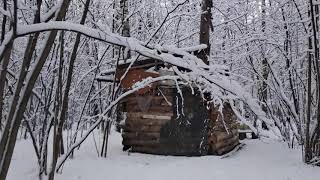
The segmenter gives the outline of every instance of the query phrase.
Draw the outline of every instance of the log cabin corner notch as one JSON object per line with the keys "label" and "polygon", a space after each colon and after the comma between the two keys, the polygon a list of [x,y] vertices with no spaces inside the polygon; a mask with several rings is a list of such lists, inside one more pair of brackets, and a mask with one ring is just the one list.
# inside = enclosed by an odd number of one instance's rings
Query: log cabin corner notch
{"label": "log cabin corner notch", "polygon": [[[224,121],[221,120],[221,115],[217,108],[203,100],[200,92],[196,91],[192,94],[190,87],[184,86],[179,87],[182,92],[182,97],[173,81],[169,80],[155,83],[148,87],[144,88],[125,98],[120,102],[118,110],[122,115],[122,120],[121,124],[124,150],[130,149],[131,152],[136,152],[163,155],[175,155],[190,156],[213,155],[222,155],[234,149],[239,143],[238,127],[236,117],[228,103],[224,104],[223,113]],[[169,67],[152,59],[137,60],[120,83],[124,91],[129,90],[134,83],[142,80],[148,77],[156,77],[172,73],[174,72],[167,69]],[[116,78],[118,81],[130,64],[128,63],[123,63],[118,66]]]}

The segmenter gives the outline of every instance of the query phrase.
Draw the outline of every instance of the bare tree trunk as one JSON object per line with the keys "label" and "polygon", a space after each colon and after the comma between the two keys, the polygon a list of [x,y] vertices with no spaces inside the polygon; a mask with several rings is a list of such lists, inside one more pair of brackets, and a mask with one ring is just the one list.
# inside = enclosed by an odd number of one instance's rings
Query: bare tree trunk
{"label": "bare tree trunk", "polygon": [[[201,10],[202,10],[201,14],[200,25],[200,34],[199,41],[200,39],[200,44],[204,44],[207,45],[207,49],[201,50],[197,56],[206,64],[209,65],[210,48],[210,32],[213,31],[212,19],[212,15],[211,11],[213,6],[213,4],[212,0],[202,0],[202,4]],[[201,141],[206,143],[201,143],[200,147],[199,148],[199,152],[203,155],[207,154],[209,149],[208,144],[206,140]],[[202,131],[202,138],[205,139],[207,138],[209,123],[211,122],[206,120]],[[205,98],[209,98],[206,94]]]}
{"label": "bare tree trunk", "polygon": [[207,45],[207,48],[199,53],[198,57],[203,60],[204,63],[209,64],[208,57],[210,54],[210,41],[209,43],[210,37],[210,28],[212,32],[213,30],[212,19],[212,15],[211,10],[213,6],[212,1],[213,0],[202,0],[202,9],[200,27],[200,44],[204,44]]}
{"label": "bare tree trunk", "polygon": [[319,41],[318,37],[319,27],[318,21],[319,23],[319,14],[320,14],[319,10],[319,6],[318,4],[314,4],[314,16],[313,23],[314,25],[312,29],[315,31],[313,35],[314,37],[314,41],[313,41],[315,49],[314,47],[314,49],[315,59],[314,57],[316,67],[317,83],[317,118],[316,125],[310,140],[311,145],[310,145],[313,152],[315,155],[315,145],[319,142],[320,134],[320,66],[319,62],[320,58],[319,45],[318,43]]}
{"label": "bare tree trunk", "polygon": [[53,116],[48,119],[50,106],[52,97],[54,84],[55,76],[53,76],[50,88],[50,90],[46,96],[45,105],[45,113],[41,132],[39,140],[40,148],[40,162],[39,167],[40,165],[39,172],[39,179],[41,180],[43,174],[47,174],[47,144],[50,131],[51,127],[53,124]]}
{"label": "bare tree trunk", "polygon": [[[70,60],[69,64],[69,68],[67,76],[67,81],[66,83],[62,101],[62,105],[60,115],[58,121],[56,133],[54,137],[55,139],[56,137],[56,143],[54,143],[53,153],[53,157],[51,169],[49,173],[49,175],[48,180],[53,180],[56,169],[57,162],[58,158],[60,152],[59,151],[61,147],[61,141],[63,137],[62,130],[63,130],[63,126],[66,120],[66,113],[68,108],[69,98],[69,94],[71,85],[74,66],[75,61],[78,48],[80,42],[81,34],[78,33],[76,39]],[[83,16],[82,16],[80,24],[84,24],[88,12],[90,1],[91,0],[87,0],[84,9]],[[61,44],[61,49],[64,45],[65,44]],[[63,53],[63,49],[62,50],[61,53]]]}
{"label": "bare tree trunk", "polygon": [[[130,25],[128,17],[129,13],[128,4],[128,0],[120,0],[120,8],[121,12],[119,13],[121,18],[121,23],[122,28],[121,35],[125,37],[130,37]],[[103,131],[103,140],[101,150],[101,154],[100,152],[101,157],[105,157],[107,156],[108,142],[110,132],[111,124],[110,119],[108,119],[106,123],[102,123]],[[122,51],[118,51],[118,57],[116,65],[116,72],[118,69],[118,65],[120,58],[122,52],[122,58],[125,60],[131,57],[130,52],[125,52],[125,50],[123,47]],[[115,89],[117,85],[116,83],[116,79],[114,76],[114,79],[112,87],[111,97],[111,101],[113,101],[115,97]],[[117,7],[116,6],[115,3],[117,2],[115,1],[114,0],[113,8]],[[115,24],[113,24],[113,31],[115,31]],[[109,113],[109,117],[111,117],[111,113]],[[114,58],[115,54],[113,54]],[[119,49],[120,50],[120,46]]]}
{"label": "bare tree trunk", "polygon": [[[265,52],[266,52],[266,46],[264,42],[261,49],[262,59],[262,76],[263,80],[260,89],[260,100],[262,103],[262,109],[267,115],[268,111],[267,103],[268,95],[268,86],[266,81],[268,80],[269,74],[268,63]],[[266,28],[266,0],[262,0],[261,3],[262,12],[261,10],[262,17],[262,21],[261,25],[262,29],[262,34],[265,34]],[[263,122],[262,123],[262,128],[267,129],[267,125]]]}
{"label": "bare tree trunk", "polygon": [[[0,75],[0,132],[2,129],[2,118],[3,106],[5,97],[5,89],[6,83],[5,83],[7,75],[7,70],[11,55],[11,50],[13,46],[13,42],[10,42],[6,48],[6,51],[5,49],[3,60],[1,64]],[[0,161],[1,159],[1,151],[2,153],[1,149],[2,145],[0,143]]]}
{"label": "bare tree trunk", "polygon": [[[286,57],[286,68],[288,72],[289,76],[289,83],[293,101],[295,110],[298,116],[299,114],[300,116],[299,106],[299,102],[298,98],[299,98],[296,92],[293,76],[294,71],[290,69],[291,63],[292,65],[292,60],[290,54],[291,44],[291,40],[289,28],[287,23],[286,22],[285,10],[282,7],[281,9],[282,15],[286,37],[284,44],[284,48]],[[302,136],[301,123],[303,122],[297,120],[299,124],[297,127],[298,127],[298,131],[301,137],[300,136],[301,141],[303,140]],[[286,133],[289,134],[289,132]],[[298,142],[301,143],[303,143],[302,142]],[[290,55],[290,60],[289,58]]]}
{"label": "bare tree trunk", "polygon": [[[57,160],[60,154],[61,141],[62,137],[62,129],[60,121],[61,121],[60,116],[59,118],[59,113],[62,113],[62,91],[63,87],[62,78],[64,62],[64,35],[63,31],[61,31],[60,38],[60,56],[58,76],[58,81],[56,91],[55,101],[55,105],[54,110],[55,108],[54,119],[53,142],[53,143],[51,168],[48,176],[48,180],[54,180],[55,168],[57,161]],[[61,117],[63,115],[61,114],[60,114]]]}
{"label": "bare tree trunk", "polygon": [[[6,27],[7,20],[7,16],[5,15],[4,14],[2,21],[2,25],[1,29],[2,27],[1,33],[1,37],[0,42],[4,42],[3,41],[5,37]],[[7,0],[3,0],[3,10],[5,10],[6,12],[7,8]]]}
{"label": "bare tree trunk", "polygon": [[[312,37],[309,37],[309,50],[313,49],[314,50],[313,57],[316,67],[317,83],[317,103],[318,101],[317,108],[317,118],[319,121],[320,117],[320,86],[319,80],[320,82],[319,61],[319,52],[317,40],[317,31],[315,12],[313,2],[314,1],[310,0],[309,3],[309,16],[311,17],[311,21],[310,26],[311,24]],[[311,90],[312,82],[312,61],[311,63],[312,59],[311,53],[309,53],[308,68],[308,95],[307,110],[307,114],[306,129],[305,136],[306,140],[305,141],[305,162],[311,162],[309,161],[313,158],[312,147],[312,142],[310,134],[311,112],[311,106],[312,94]]]}
{"label": "bare tree trunk", "polygon": [[[126,37],[130,37],[130,25],[128,17],[129,16],[128,1],[129,0],[120,0],[120,8],[122,12],[121,13],[122,21],[121,19],[122,23],[122,36]],[[126,52],[124,51],[125,49],[123,51],[123,58],[124,60],[130,58],[130,52]]]}
{"label": "bare tree trunk", "polygon": [[[4,98],[4,94],[3,90],[5,88],[1,86],[4,86],[4,82],[2,82],[2,73],[6,74],[3,72],[5,71],[2,66],[2,68],[0,78],[0,133],[2,129],[2,120],[3,104]],[[2,25],[0,44],[2,43],[5,37],[6,27],[7,18],[4,14],[3,18]],[[3,8],[6,12],[7,8],[7,0],[3,0]],[[5,65],[5,63],[1,64],[4,65]],[[1,63],[1,58],[0,61]]]}

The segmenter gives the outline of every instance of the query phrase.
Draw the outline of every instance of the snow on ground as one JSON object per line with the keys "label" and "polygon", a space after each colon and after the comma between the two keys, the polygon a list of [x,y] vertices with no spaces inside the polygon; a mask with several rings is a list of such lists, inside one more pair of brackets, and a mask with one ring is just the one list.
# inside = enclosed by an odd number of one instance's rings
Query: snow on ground
{"label": "snow on ground", "polygon": [[[184,180],[284,180],[316,180],[320,178],[320,168],[304,165],[301,160],[301,151],[297,149],[289,149],[285,144],[269,140],[265,142],[258,140],[245,140],[246,146],[233,156],[223,159],[216,156],[194,157],[184,157],[162,156],[122,152],[121,138],[120,134],[114,132],[110,137],[110,141],[107,159],[97,157],[97,153],[94,147],[93,137],[90,137],[76,154],[75,160],[68,160],[64,167],[63,173],[56,176],[56,180],[127,180],[175,180],[179,179]],[[19,140],[16,147],[11,167],[8,176],[8,180],[37,180],[37,165],[31,142],[23,140]]]}

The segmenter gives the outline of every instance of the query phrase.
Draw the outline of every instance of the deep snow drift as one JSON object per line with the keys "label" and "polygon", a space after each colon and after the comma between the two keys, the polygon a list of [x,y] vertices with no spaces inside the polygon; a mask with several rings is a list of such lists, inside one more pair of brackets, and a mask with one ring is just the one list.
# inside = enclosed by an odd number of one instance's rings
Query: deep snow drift
{"label": "deep snow drift", "polygon": [[[289,149],[285,144],[269,140],[248,140],[244,141],[247,145],[240,151],[230,157],[222,159],[216,156],[194,157],[183,157],[161,156],[122,152],[121,137],[119,133],[113,132],[110,139],[108,154],[108,158],[98,158],[97,153],[94,147],[94,142],[91,135],[75,156],[74,160],[68,160],[63,169],[63,173],[56,176],[56,180],[136,180],[237,180],[316,180],[320,178],[320,168],[304,165],[301,160],[301,150],[297,149]],[[36,161],[31,142],[23,140],[19,140],[16,146],[11,167],[8,176],[8,180],[37,180],[37,171]]]}

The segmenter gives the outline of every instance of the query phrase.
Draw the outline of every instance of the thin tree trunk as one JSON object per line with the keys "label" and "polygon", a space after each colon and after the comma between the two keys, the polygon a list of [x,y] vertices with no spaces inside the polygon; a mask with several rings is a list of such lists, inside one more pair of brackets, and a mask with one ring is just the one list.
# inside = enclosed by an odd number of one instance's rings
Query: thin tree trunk
{"label": "thin tree trunk", "polygon": [[[317,84],[317,96],[318,100],[317,109],[317,117],[319,120],[320,112],[320,99],[319,101],[320,95],[319,96],[320,90],[320,85],[319,80],[320,82],[319,62],[319,56],[317,40],[317,29],[315,20],[315,14],[313,2],[314,1],[310,0],[309,3],[309,7],[310,7],[309,11],[309,15],[311,18],[311,23],[312,37],[309,38],[309,48],[314,50],[313,58],[316,66]],[[312,96],[311,94],[312,72],[312,63],[311,54],[309,54],[308,69],[308,98],[307,111],[306,132],[305,153],[305,162],[309,163],[312,158],[312,143],[310,135],[311,112],[311,100]]]}
{"label": "thin tree trunk", "polygon": [[[267,102],[268,96],[268,92],[267,90],[268,86],[266,81],[267,81],[269,76],[268,63],[265,52],[266,52],[266,46],[264,42],[263,41],[262,50],[261,48],[262,58],[262,77],[263,79],[261,87],[260,96],[260,100],[262,103],[262,109],[267,115],[268,111]],[[262,30],[262,34],[265,34],[266,28],[266,0],[262,0],[261,2],[262,14],[262,24],[261,22]],[[263,121],[262,126],[262,128],[267,129],[267,127],[265,123]]]}
{"label": "thin tree trunk", "polygon": [[[7,20],[7,17],[8,16],[4,15],[2,21],[1,37],[0,42],[4,42],[3,41],[5,37],[6,27]],[[3,0],[3,10],[5,10],[6,12],[7,8],[7,0]]]}
{"label": "thin tree trunk", "polygon": [[[52,164],[49,174],[48,180],[53,180],[56,169],[57,161],[58,158],[61,141],[63,135],[62,132],[63,126],[66,120],[66,113],[68,108],[69,98],[69,94],[71,85],[74,66],[74,65],[76,58],[78,48],[80,41],[81,35],[82,34],[78,33],[76,39],[70,60],[69,64],[69,68],[67,76],[67,81],[65,87],[60,115],[59,117],[57,129],[55,137],[56,139],[56,143],[54,144],[54,148]],[[82,16],[80,24],[84,24],[88,12],[90,1],[91,0],[87,0],[84,9],[83,16]],[[64,45],[63,43],[61,47],[65,46]]]}
{"label": "thin tree trunk", "polygon": [[204,44],[207,45],[207,48],[199,53],[198,57],[203,60],[204,63],[209,64],[208,57],[210,54],[210,41],[209,43],[210,37],[210,28],[213,32],[212,17],[211,9],[213,8],[212,0],[202,0],[202,9],[200,27],[200,44]]}
{"label": "thin tree trunk", "polygon": [[314,40],[313,42],[315,47],[314,51],[315,55],[315,60],[317,79],[317,119],[315,128],[311,137],[311,142],[310,140],[311,146],[311,148],[314,149],[316,144],[319,142],[320,134],[320,70],[319,63],[320,57],[318,43],[319,39],[318,38],[319,26],[318,21],[319,23],[319,13],[320,15],[319,9],[319,5],[317,4],[315,5],[314,6],[314,15],[315,13],[314,20],[314,25],[313,30],[316,31],[316,34],[314,34]]}
{"label": "thin tree trunk", "polygon": [[[2,62],[0,68],[1,66],[0,73],[0,132],[2,129],[2,115],[5,96],[5,89],[6,83],[5,83],[7,75],[7,70],[11,55],[12,50],[11,50],[13,46],[13,42],[10,42],[4,53],[3,61]],[[1,148],[2,147],[3,147],[0,142],[0,159],[1,162],[2,152],[1,154],[3,148]]]}
{"label": "thin tree trunk", "polygon": [[64,62],[64,31],[62,31],[60,35],[60,56],[58,76],[58,80],[56,92],[55,101],[55,108],[54,106],[55,111],[54,120],[53,141],[53,147],[51,167],[50,172],[49,170],[48,180],[53,180],[54,178],[55,172],[55,168],[57,161],[58,158],[60,154],[61,141],[62,137],[62,129],[59,116],[59,112],[61,113],[64,111],[61,109],[62,103],[62,91],[63,87],[62,78]]}
{"label": "thin tree trunk", "polygon": [[[4,94],[3,89],[4,83],[2,81],[2,75],[1,75],[0,76],[0,133],[2,129],[2,114],[3,108]],[[4,15],[2,22],[2,26],[0,44],[2,43],[5,37],[6,27],[7,17]],[[6,12],[7,8],[7,0],[3,0],[3,8]],[[2,69],[1,73],[2,74],[4,70],[3,71],[3,66]],[[1,63],[1,59],[0,61]],[[4,64],[5,66],[5,63]]]}

